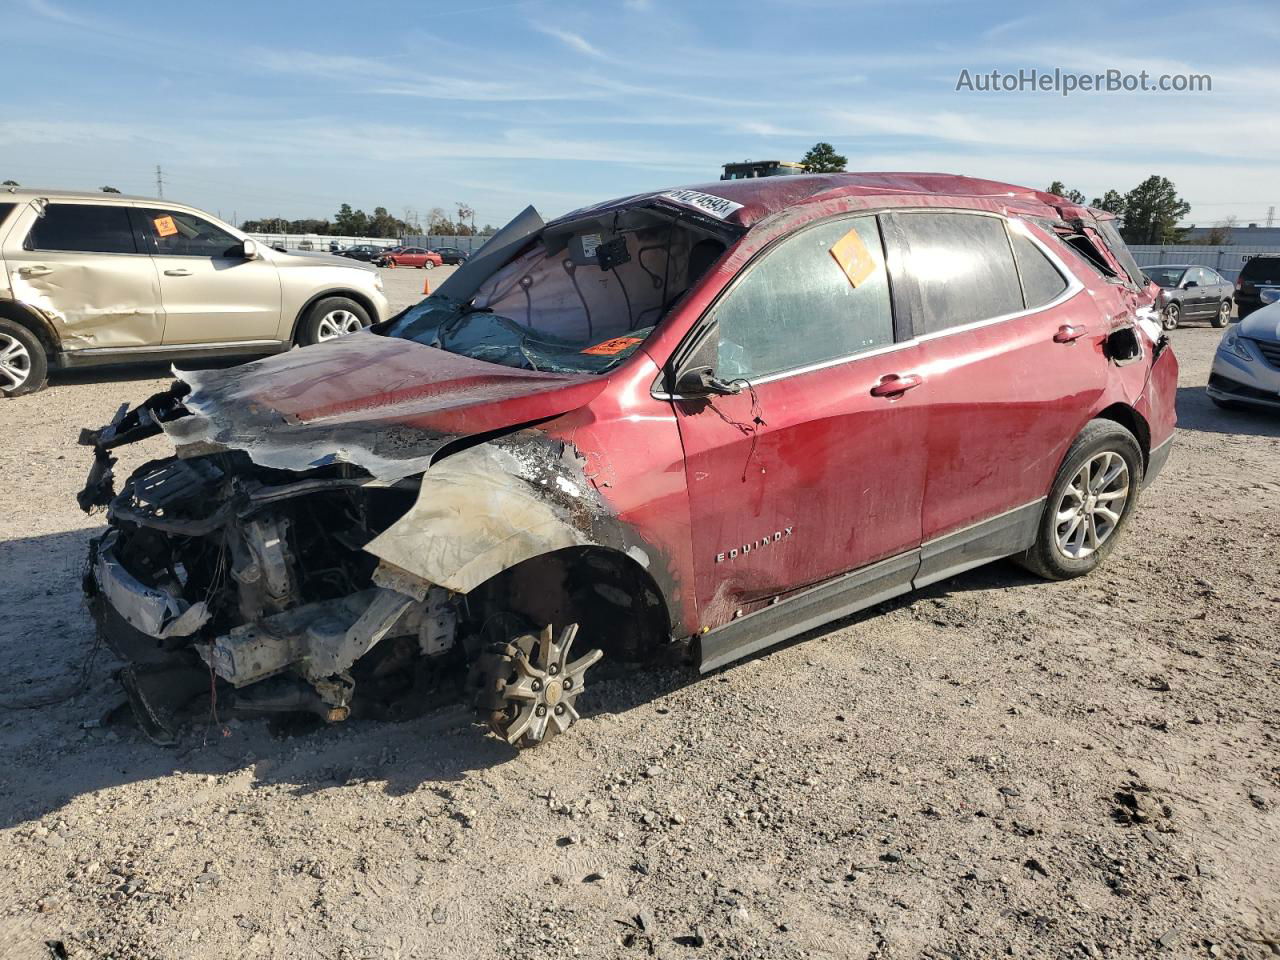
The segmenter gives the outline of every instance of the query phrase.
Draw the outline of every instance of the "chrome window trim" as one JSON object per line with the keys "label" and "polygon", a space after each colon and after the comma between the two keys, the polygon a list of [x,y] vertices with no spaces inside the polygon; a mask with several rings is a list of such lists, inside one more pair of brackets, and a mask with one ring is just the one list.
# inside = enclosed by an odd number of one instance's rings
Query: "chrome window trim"
{"label": "chrome window trim", "polygon": [[[869,350],[780,372],[748,382],[754,387],[795,376],[799,376],[847,363],[862,358],[884,355],[903,348],[964,332],[1033,315],[1056,308],[1085,290],[1085,286],[1054,251],[1028,230],[1021,218],[1007,216],[990,211],[973,211],[952,209],[912,208],[906,211],[887,210],[873,212],[873,216],[898,212],[929,212],[958,213],[995,217],[1002,220],[1008,229],[1016,230],[1035,245],[1049,260],[1051,264],[1067,281],[1067,286],[1055,299],[1043,305],[949,328]],[[658,400],[681,401],[706,398],[665,393],[660,387],[664,374],[660,371],[651,388],[651,396]],[[699,319],[699,323],[710,314],[714,304]]]}

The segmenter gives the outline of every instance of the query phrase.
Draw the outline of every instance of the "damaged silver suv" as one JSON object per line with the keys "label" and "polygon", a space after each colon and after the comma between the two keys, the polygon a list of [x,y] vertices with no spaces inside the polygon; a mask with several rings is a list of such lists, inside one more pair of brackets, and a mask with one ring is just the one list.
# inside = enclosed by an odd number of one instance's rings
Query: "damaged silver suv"
{"label": "damaged silver suv", "polygon": [[[179,374],[178,383],[81,438],[95,456],[80,506],[108,508],[108,529],[92,543],[85,586],[102,635],[130,663],[121,676],[143,725],[159,740],[171,740],[187,706],[210,693],[241,711],[309,711],[335,723],[357,711],[394,718],[465,697],[509,744],[535,744],[573,724],[589,667],[671,654],[707,672],[828,621],[1008,555],[1046,578],[1081,577],[1105,561],[1172,445],[1177,362],[1151,311],[1155,294],[1105,214],[1010,184],[931,174],[841,174],[743,180],[627,197],[545,223],[529,208],[417,306],[351,337],[230,369]],[[112,476],[117,448],[163,432],[177,454],[142,465],[116,490]]]}

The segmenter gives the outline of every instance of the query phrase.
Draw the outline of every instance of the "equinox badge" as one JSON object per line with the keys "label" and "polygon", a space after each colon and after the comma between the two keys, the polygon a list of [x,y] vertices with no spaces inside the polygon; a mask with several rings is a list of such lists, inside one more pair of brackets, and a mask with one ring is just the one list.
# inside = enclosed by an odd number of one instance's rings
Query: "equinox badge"
{"label": "equinox badge", "polygon": [[717,563],[735,559],[741,555],[745,555],[756,549],[771,545],[791,536],[794,528],[790,526],[749,543],[745,543],[728,551],[717,554],[716,559]]}

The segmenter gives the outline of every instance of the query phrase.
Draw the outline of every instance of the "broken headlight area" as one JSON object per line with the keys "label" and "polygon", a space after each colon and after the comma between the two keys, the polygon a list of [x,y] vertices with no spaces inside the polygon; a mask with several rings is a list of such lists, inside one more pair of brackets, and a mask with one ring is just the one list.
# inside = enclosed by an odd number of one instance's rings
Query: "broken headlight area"
{"label": "broken headlight area", "polygon": [[259,712],[310,711],[329,721],[345,720],[358,701],[373,713],[396,717],[433,704],[432,694],[465,667],[456,645],[460,597],[379,561],[361,548],[413,506],[417,486],[411,481],[378,486],[346,464],[301,476],[253,467],[242,453],[227,453],[195,458],[155,460],[138,469],[108,505],[109,531],[92,541],[85,588],[102,637],[129,666],[125,684],[140,720],[155,739],[171,739],[182,705],[172,701],[230,686],[234,708]]}

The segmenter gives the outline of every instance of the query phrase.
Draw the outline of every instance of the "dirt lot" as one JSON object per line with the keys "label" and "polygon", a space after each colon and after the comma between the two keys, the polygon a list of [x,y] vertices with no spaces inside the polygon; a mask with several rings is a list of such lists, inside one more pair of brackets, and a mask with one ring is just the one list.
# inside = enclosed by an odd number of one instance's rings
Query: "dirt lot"
{"label": "dirt lot", "polygon": [[[568,736],[519,754],[448,713],[426,721],[301,730],[245,719],[194,729],[179,749],[154,748],[127,724],[99,724],[117,702],[107,653],[88,661],[88,687],[72,699],[36,710],[13,707],[73,687],[94,644],[77,586],[85,541],[101,520],[80,515],[73,498],[89,462],[75,434],[163,385],[163,371],[61,376],[45,394],[0,404],[0,461],[9,489],[1,506],[0,743],[0,956],[105,957],[900,957],[1270,956],[1280,952],[1280,417],[1217,411],[1202,393],[1218,332],[1190,327],[1174,334],[1183,369],[1177,449],[1107,567],[1089,580],[1037,583],[1007,563],[978,570],[702,680],[674,667],[596,685],[579,701],[587,716]],[[390,277],[402,302],[413,299],[425,274],[400,270]],[[120,473],[165,449],[161,439],[126,450]]]}

